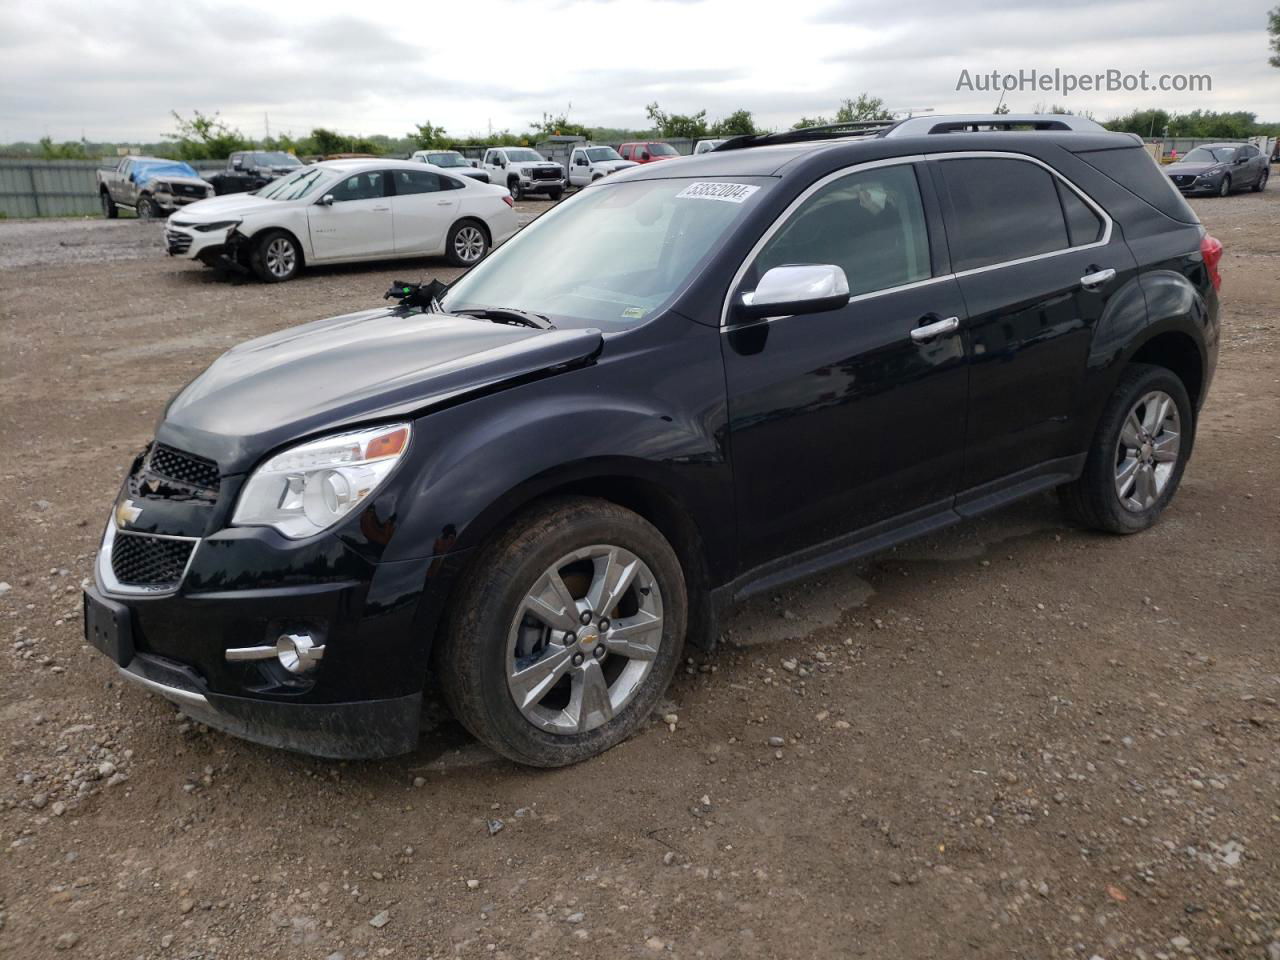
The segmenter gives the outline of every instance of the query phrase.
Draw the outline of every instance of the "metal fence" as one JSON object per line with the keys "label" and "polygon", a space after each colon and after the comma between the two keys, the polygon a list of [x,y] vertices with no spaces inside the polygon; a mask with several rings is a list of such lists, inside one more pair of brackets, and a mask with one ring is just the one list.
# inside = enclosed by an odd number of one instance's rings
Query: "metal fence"
{"label": "metal fence", "polygon": [[99,208],[95,172],[99,165],[91,161],[52,161],[17,159],[0,159],[0,214],[10,217],[62,216],[95,213]]}

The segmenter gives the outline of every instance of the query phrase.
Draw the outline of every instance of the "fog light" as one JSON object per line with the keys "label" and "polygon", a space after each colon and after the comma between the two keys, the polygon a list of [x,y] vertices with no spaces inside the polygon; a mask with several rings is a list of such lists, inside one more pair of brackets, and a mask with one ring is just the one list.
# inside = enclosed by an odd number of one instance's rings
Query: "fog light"
{"label": "fog light", "polygon": [[313,671],[323,657],[325,649],[324,645],[316,645],[309,634],[283,634],[277,639],[276,654],[281,665],[289,672],[295,674],[304,674]]}

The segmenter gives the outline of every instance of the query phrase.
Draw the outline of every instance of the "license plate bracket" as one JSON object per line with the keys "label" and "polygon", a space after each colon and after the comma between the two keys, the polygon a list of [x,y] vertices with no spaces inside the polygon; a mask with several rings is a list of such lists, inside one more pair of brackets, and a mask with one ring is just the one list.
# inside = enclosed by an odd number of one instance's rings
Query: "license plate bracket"
{"label": "license plate bracket", "polygon": [[127,666],[134,656],[131,612],[128,607],[102,596],[92,589],[85,589],[83,596],[84,628],[86,641],[110,658],[119,666]]}

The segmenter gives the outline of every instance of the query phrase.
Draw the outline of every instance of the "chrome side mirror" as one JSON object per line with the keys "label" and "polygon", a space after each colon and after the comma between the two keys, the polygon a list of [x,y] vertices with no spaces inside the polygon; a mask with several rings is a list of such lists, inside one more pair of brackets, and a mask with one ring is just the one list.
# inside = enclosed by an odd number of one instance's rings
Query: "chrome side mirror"
{"label": "chrome side mirror", "polygon": [[776,266],[765,273],[754,291],[742,294],[734,312],[739,318],[746,319],[824,312],[837,309],[849,301],[849,287],[846,275],[840,266],[829,264],[806,264]]}

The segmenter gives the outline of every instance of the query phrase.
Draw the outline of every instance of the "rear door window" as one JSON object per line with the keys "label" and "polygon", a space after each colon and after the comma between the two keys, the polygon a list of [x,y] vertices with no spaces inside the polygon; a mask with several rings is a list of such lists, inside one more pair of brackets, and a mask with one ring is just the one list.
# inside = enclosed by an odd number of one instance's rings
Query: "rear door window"
{"label": "rear door window", "polygon": [[972,157],[942,160],[939,165],[949,198],[947,229],[953,269],[958,272],[1025,258],[1064,249],[1070,245],[1066,221],[1053,176],[1042,167],[1024,160],[990,157]]}
{"label": "rear door window", "polygon": [[396,195],[400,196],[436,192],[442,189],[441,176],[429,171],[423,171],[398,169],[392,172]]}
{"label": "rear door window", "polygon": [[914,167],[908,164],[853,172],[821,187],[805,200],[766,244],[756,260],[750,282],[753,287],[767,270],[780,265],[807,264],[834,264],[843,268],[853,296],[929,278],[931,271],[925,217]]}

